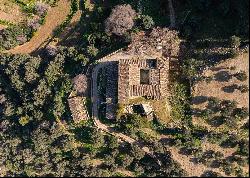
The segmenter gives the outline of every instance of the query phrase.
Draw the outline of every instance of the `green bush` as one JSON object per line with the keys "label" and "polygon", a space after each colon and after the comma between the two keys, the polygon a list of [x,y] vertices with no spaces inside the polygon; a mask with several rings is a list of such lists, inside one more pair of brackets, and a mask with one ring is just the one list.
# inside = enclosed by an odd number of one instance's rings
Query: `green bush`
{"label": "green bush", "polygon": [[230,49],[228,53],[228,57],[230,58],[234,58],[238,57],[239,53],[236,49]]}
{"label": "green bush", "polygon": [[142,23],[143,27],[147,30],[153,28],[153,27],[155,24],[152,17],[151,17],[147,15],[141,15],[141,18],[140,16]]}
{"label": "green bush", "polygon": [[12,48],[23,43],[29,39],[30,39],[32,35],[32,31],[26,26],[20,25],[12,25],[8,27],[4,29],[3,29],[0,35],[0,49],[5,49],[7,50]]}
{"label": "green bush", "polygon": [[233,48],[238,48],[240,46],[241,40],[240,38],[236,36],[232,36],[230,39],[230,47]]}

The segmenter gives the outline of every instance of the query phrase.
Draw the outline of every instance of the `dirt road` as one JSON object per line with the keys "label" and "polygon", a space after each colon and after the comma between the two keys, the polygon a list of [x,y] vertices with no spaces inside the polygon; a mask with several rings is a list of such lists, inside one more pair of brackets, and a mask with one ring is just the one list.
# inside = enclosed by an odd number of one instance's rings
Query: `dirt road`
{"label": "dirt road", "polygon": [[66,18],[70,11],[70,4],[71,4],[70,0],[60,0],[57,5],[56,7],[50,8],[46,17],[46,19],[45,24],[41,26],[41,27],[36,33],[30,41],[22,45],[16,47],[10,50],[4,51],[6,52],[15,54],[19,53],[24,54],[29,54],[36,50],[41,46],[42,46],[45,41],[53,34],[53,30],[57,28]]}

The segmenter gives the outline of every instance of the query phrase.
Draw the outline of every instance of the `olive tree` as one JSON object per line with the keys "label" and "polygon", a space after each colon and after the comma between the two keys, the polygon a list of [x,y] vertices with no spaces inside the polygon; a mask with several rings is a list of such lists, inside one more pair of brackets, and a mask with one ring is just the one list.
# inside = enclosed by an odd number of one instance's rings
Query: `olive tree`
{"label": "olive tree", "polygon": [[124,5],[118,5],[113,8],[111,14],[106,20],[105,23],[105,30],[107,34],[115,34],[119,36],[120,36],[124,35],[127,31],[132,29],[134,25],[134,20],[136,16],[136,14],[135,10],[133,10],[131,6],[126,4],[122,4]]}

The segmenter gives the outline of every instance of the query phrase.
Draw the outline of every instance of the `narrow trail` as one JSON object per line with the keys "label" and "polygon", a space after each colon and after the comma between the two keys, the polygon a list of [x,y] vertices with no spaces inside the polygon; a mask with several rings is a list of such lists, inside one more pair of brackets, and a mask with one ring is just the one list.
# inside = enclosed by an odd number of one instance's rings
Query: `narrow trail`
{"label": "narrow trail", "polygon": [[[58,41],[57,39],[53,44],[54,45],[72,46],[77,45],[77,41],[78,43],[80,39],[81,41],[80,34],[79,35],[78,31],[80,27],[79,24],[82,14],[82,10],[79,9],[75,14],[71,20],[71,21],[67,26],[63,32],[57,37]],[[73,36],[73,40],[72,38]]]}
{"label": "narrow trail", "polygon": [[66,18],[70,11],[70,4],[71,4],[70,0],[60,0],[57,4],[57,6],[55,7],[50,8],[46,17],[46,20],[44,25],[42,25],[30,41],[22,45],[16,47],[10,50],[5,51],[5,52],[15,54],[19,53],[24,54],[29,54],[35,51],[42,46],[42,45],[48,38],[50,36],[53,34],[53,30],[57,28]]}
{"label": "narrow trail", "polygon": [[170,24],[171,22],[170,26],[171,28],[175,28],[176,24],[175,13],[172,0],[168,0],[169,7],[170,17]]}

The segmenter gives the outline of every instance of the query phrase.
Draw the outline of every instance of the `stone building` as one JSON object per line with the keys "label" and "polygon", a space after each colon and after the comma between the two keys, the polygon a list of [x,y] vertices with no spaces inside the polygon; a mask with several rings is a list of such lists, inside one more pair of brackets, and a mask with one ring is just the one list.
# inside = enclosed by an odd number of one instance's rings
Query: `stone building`
{"label": "stone building", "polygon": [[[178,60],[180,43],[177,32],[166,28],[154,28],[151,33],[141,32],[136,34],[132,36],[132,40],[130,45],[126,48],[117,51],[99,60],[99,62],[105,61],[106,63],[112,61],[116,61],[117,69],[117,75],[112,74],[113,80],[116,78],[116,83],[112,81],[113,85],[117,85],[117,91],[114,91],[114,87],[107,86],[108,93],[112,93],[114,98],[114,93],[118,93],[116,94],[117,99],[111,99],[109,94],[108,101],[108,107],[106,107],[106,112],[109,116],[109,118],[114,118],[114,116],[110,116],[110,107],[114,111],[113,106],[118,103],[124,104],[128,103],[129,99],[137,97],[144,97],[150,99],[157,100],[166,99],[169,95],[169,84],[171,65],[171,61]],[[114,69],[114,67],[110,67],[110,71]],[[111,101],[116,101],[116,103],[109,102]]]}
{"label": "stone building", "polygon": [[88,90],[88,81],[87,76],[83,74],[80,74],[75,77],[72,80],[74,90],[75,91],[71,93],[68,99],[68,103],[70,111],[71,111],[71,115],[75,123],[79,123],[81,121],[86,120],[90,117],[89,116],[86,106],[86,98]]}
{"label": "stone building", "polygon": [[118,103],[126,103],[127,99],[137,97],[145,97],[149,99],[162,99],[166,97],[168,93],[168,72],[169,66],[167,65],[169,61],[162,62],[164,60],[154,57],[156,58],[149,58],[143,59],[139,58],[135,59],[126,59],[120,60],[119,65],[119,69],[118,74],[119,72],[118,83]]}

